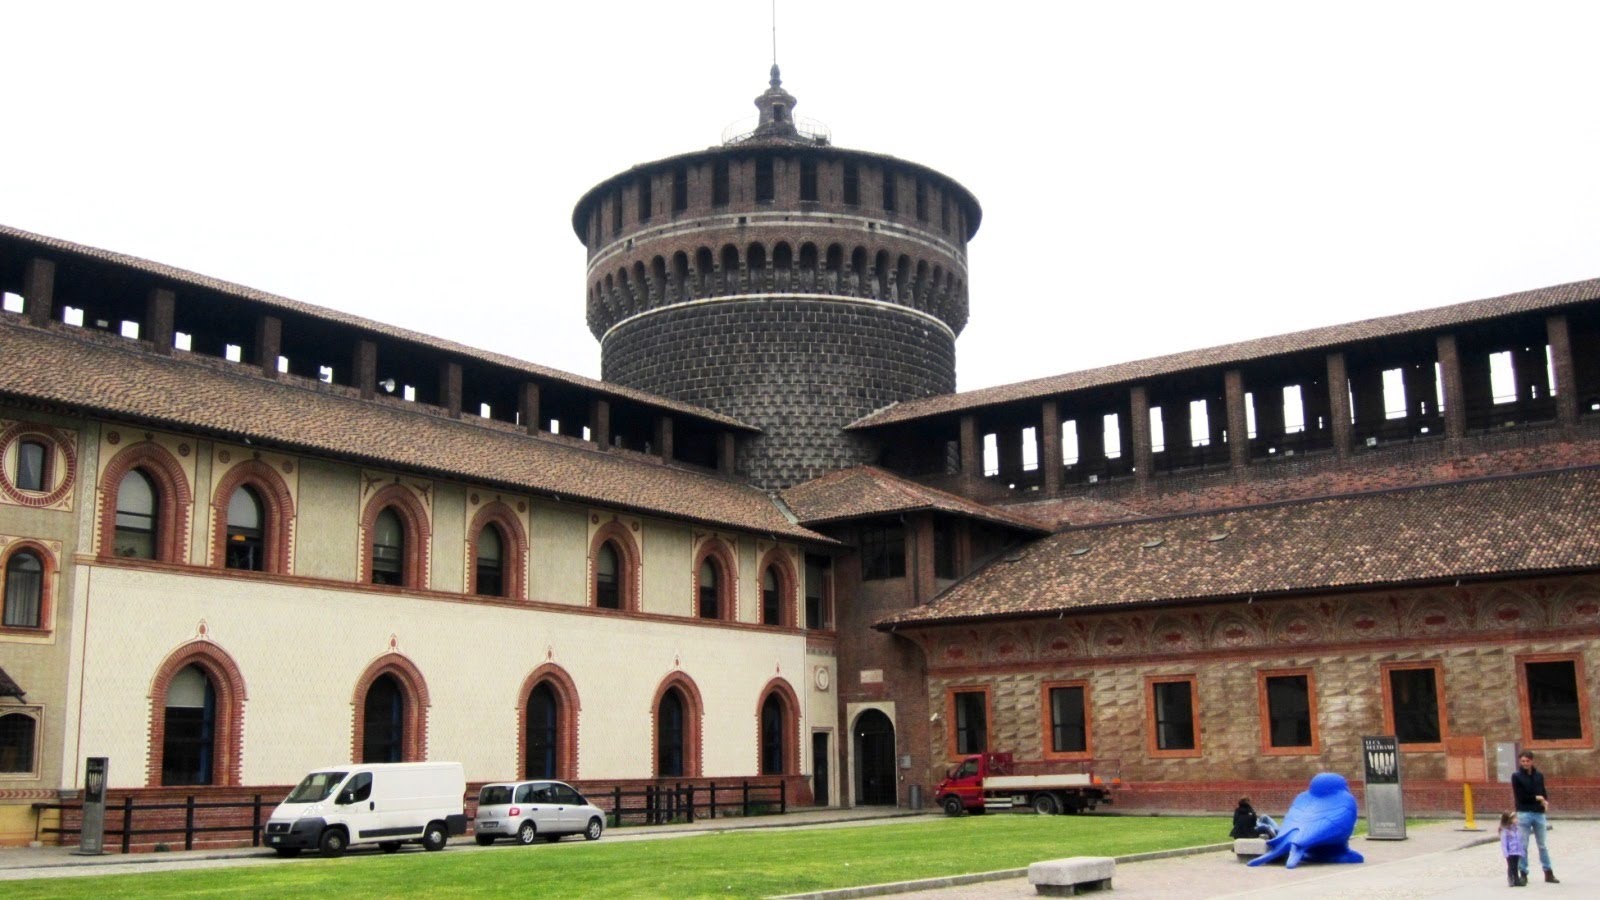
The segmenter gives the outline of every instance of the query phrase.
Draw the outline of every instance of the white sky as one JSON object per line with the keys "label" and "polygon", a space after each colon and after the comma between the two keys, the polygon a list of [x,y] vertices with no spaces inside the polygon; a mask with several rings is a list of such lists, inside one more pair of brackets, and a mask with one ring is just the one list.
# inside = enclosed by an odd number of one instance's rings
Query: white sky
{"label": "white sky", "polygon": [[[905,157],[941,170],[975,192],[985,220],[971,246],[971,321],[957,347],[963,389],[1600,276],[1600,102],[1595,53],[1600,4],[1581,2],[945,2],[941,0],[782,0],[778,56],[798,114],[825,122],[838,145]],[[4,110],[0,128],[0,223],[140,256],[586,375],[599,375],[599,347],[584,325],[584,250],[570,229],[571,207],[589,186],[634,164],[712,145],[765,87],[771,52],[768,0],[558,3],[95,3],[0,0]]]}

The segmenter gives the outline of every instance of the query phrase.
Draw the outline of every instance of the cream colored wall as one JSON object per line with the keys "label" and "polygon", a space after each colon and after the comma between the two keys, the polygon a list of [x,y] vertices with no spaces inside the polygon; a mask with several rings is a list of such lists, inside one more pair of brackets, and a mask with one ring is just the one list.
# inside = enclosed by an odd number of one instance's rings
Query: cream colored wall
{"label": "cream colored wall", "polygon": [[463,592],[467,589],[465,544],[468,513],[466,489],[458,485],[436,482],[433,522],[431,580],[431,589],[443,591]]}
{"label": "cream colored wall", "polygon": [[295,536],[295,575],[354,582],[357,577],[360,547],[358,522],[360,514],[358,470],[353,467],[302,458],[298,466],[297,524]]}
{"label": "cream colored wall", "polygon": [[529,567],[530,597],[535,600],[583,606],[588,604],[588,530],[586,526],[587,514],[583,509],[546,503],[534,503],[531,508],[530,550],[531,558]]}
{"label": "cream colored wall", "polygon": [[688,617],[693,616],[692,545],[693,531],[687,526],[646,520],[642,526],[642,582],[641,605],[643,611],[657,614]]}
{"label": "cream colored wall", "polygon": [[75,771],[85,756],[110,756],[115,787],[144,784],[152,678],[166,657],[202,633],[235,660],[246,685],[243,781],[248,784],[291,783],[311,767],[351,759],[354,689],[365,667],[394,647],[422,671],[429,693],[429,758],[463,761],[470,780],[504,779],[516,775],[518,693],[529,672],[548,661],[563,667],[576,683],[580,701],[579,777],[587,779],[651,777],[651,705],[661,681],[676,670],[695,680],[705,706],[702,773],[709,777],[746,776],[757,770],[756,717],[761,689],[776,672],[789,679],[797,695],[806,696],[805,637],[576,611],[569,613],[443,602],[371,590],[297,587],[207,574],[186,575],[99,566],[83,597],[93,611],[85,640],[82,734],[69,742],[67,763]]}

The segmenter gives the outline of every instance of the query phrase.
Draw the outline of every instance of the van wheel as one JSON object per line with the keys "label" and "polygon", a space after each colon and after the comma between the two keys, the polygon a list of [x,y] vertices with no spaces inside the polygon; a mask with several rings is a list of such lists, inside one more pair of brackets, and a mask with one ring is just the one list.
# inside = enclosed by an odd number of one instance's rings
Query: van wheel
{"label": "van wheel", "polygon": [[535,824],[530,821],[525,821],[519,828],[516,835],[517,842],[522,845],[530,845],[534,843],[537,836],[537,830]]}
{"label": "van wheel", "polygon": [[301,852],[301,848],[278,847],[280,848],[274,848],[277,855],[282,858],[291,858],[298,857]]}
{"label": "van wheel", "polygon": [[1059,805],[1056,799],[1052,794],[1046,793],[1042,793],[1035,796],[1032,805],[1035,812],[1040,815],[1056,815],[1059,811]]}
{"label": "van wheel", "polygon": [[421,841],[425,851],[439,851],[445,848],[448,839],[448,835],[444,825],[439,822],[432,822],[427,827]]}
{"label": "van wheel", "polygon": [[963,811],[963,805],[961,800],[955,796],[947,796],[943,802],[943,810],[946,815],[952,817],[957,817],[961,815]]}
{"label": "van wheel", "polygon": [[601,837],[603,828],[600,818],[596,817],[592,817],[589,821],[584,833],[585,839],[591,841],[597,840]]}
{"label": "van wheel", "polygon": [[347,848],[347,837],[344,831],[339,828],[329,828],[324,830],[319,840],[319,851],[323,856],[332,858],[341,856]]}
{"label": "van wheel", "polygon": [[489,846],[494,842],[495,836],[487,834],[475,834],[475,842],[480,846]]}
{"label": "van wheel", "polygon": [[399,851],[402,845],[401,842],[395,841],[379,842],[379,847],[382,852],[386,854],[391,854]]}

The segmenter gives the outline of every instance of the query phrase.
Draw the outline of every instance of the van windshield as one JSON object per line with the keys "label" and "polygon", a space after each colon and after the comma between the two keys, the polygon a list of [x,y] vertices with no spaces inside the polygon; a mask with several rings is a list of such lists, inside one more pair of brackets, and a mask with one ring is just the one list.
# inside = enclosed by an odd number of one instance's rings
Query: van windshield
{"label": "van windshield", "polygon": [[340,783],[344,780],[348,773],[340,771],[332,772],[317,772],[307,775],[286,798],[285,803],[313,803],[320,802],[327,798]]}
{"label": "van windshield", "polygon": [[479,801],[480,806],[506,805],[512,803],[512,785],[488,785],[483,788],[480,794]]}

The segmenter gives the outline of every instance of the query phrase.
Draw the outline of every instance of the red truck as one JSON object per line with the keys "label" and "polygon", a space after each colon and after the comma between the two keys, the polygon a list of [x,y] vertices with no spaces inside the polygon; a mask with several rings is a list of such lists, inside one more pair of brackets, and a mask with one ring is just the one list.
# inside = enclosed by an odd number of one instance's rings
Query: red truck
{"label": "red truck", "polygon": [[992,810],[1028,808],[1041,815],[1066,813],[1074,814],[1113,802],[1110,790],[1121,782],[1115,773],[1107,780],[1096,772],[1094,761],[1060,763],[1027,763],[1028,774],[1020,774],[1011,753],[984,753],[964,757],[937,787],[935,797],[947,815],[958,816],[965,810],[977,815]]}

